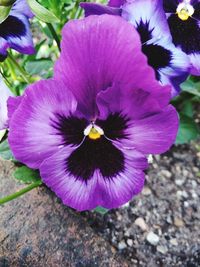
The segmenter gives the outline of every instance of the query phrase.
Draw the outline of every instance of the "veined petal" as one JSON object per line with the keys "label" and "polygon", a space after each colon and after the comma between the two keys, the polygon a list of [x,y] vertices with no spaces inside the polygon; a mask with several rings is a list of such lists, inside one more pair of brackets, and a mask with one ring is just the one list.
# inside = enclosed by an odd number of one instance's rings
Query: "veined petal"
{"label": "veined petal", "polygon": [[8,43],[4,38],[0,37],[0,57],[2,57],[2,59],[5,59],[7,55],[7,48],[9,47]]}
{"label": "veined petal", "polygon": [[0,24],[0,37],[4,38],[7,42],[10,48],[12,48],[16,50],[21,53],[30,54],[34,53],[35,50],[34,50],[32,38],[30,30],[29,22],[26,16],[19,14],[16,16],[10,15],[4,22]]}
{"label": "veined petal", "polygon": [[5,84],[3,81],[2,77],[0,75],[0,130],[7,128],[8,124],[8,117],[7,102],[8,98],[13,95],[9,89]]}
{"label": "veined petal", "polygon": [[162,9],[161,1],[156,0],[152,1],[148,0],[138,0],[134,1],[130,1],[123,6],[122,17],[131,22],[135,26],[139,33],[141,38],[142,44],[142,49],[143,53],[147,56],[149,65],[152,66],[155,71],[157,79],[164,85],[172,85],[172,97],[178,94],[180,90],[178,82],[175,84],[171,81],[175,79],[177,81],[181,80],[183,83],[183,76],[186,79],[191,67],[190,61],[187,55],[174,46],[167,23],[165,15]]}
{"label": "veined petal", "polygon": [[125,0],[109,0],[108,5],[108,6],[113,7],[121,7],[125,2]]}
{"label": "veined petal", "polygon": [[178,15],[176,11],[178,7],[181,2],[173,0],[169,1],[165,0],[163,2],[164,11],[165,10],[168,23],[172,37],[173,42],[177,48],[181,49],[185,53],[188,55],[192,65],[191,73],[195,75],[199,75],[200,73],[200,30],[200,2],[195,0],[196,1],[190,1],[191,8],[194,9],[194,13],[185,20],[182,20]]}
{"label": "veined petal", "polygon": [[46,81],[44,80],[30,86],[26,90],[22,100],[20,98],[20,106],[16,101],[15,105],[9,105],[11,114],[15,110],[11,118],[10,123],[9,143],[16,158],[27,165],[32,168],[38,168],[42,161],[54,153],[62,147],[64,138],[59,132],[55,124],[59,122],[60,116],[68,116],[76,110],[76,101],[70,92],[67,90],[65,85],[56,81],[50,80]]}
{"label": "veined petal", "polygon": [[[73,151],[63,149],[44,161],[40,167],[41,176],[43,180],[62,200],[64,204],[80,211],[92,209],[100,205],[106,208],[113,208],[118,207],[130,200],[133,196],[141,191],[144,183],[144,174],[141,170],[147,166],[147,162],[145,157],[140,153],[136,151],[123,151],[125,158],[125,169],[117,175],[109,178],[103,177],[102,173],[97,168],[91,178],[86,181],[80,177],[76,177],[69,173],[66,166],[67,160],[70,155]],[[79,163],[77,161],[77,168],[80,168]]]}
{"label": "veined petal", "polygon": [[105,91],[101,91],[97,96],[97,103],[100,113],[100,117],[104,119],[109,115],[107,114],[118,112],[122,112],[132,119],[140,119],[151,115],[159,112],[168,105],[170,98],[170,94],[171,88],[166,86],[162,88],[157,84],[159,90],[156,90],[156,84],[149,83],[149,87],[144,87],[144,90],[140,88],[133,90],[127,94],[128,93],[122,89],[124,88],[116,84],[109,88]]}
{"label": "veined petal", "polygon": [[155,39],[153,38],[159,39],[168,34],[170,38],[169,30],[165,16],[165,14],[163,11],[161,3],[160,5],[161,0],[130,0],[132,1],[128,1],[123,5],[122,10],[122,17],[126,20],[133,24],[137,29],[141,22],[144,24],[148,24],[149,32],[151,35],[151,39]]}
{"label": "veined petal", "polygon": [[86,17],[90,15],[101,15],[103,14],[116,15],[120,16],[121,14],[121,9],[113,7],[106,6],[101,4],[93,3],[84,2],[80,3],[80,5],[84,10],[85,11],[85,15]]}
{"label": "veined petal", "polygon": [[152,154],[163,153],[167,151],[175,141],[178,130],[178,126],[179,122],[178,115],[174,107],[170,105],[166,109],[159,113],[140,120],[138,120],[131,122],[127,130],[127,134],[129,135],[129,146],[132,142],[132,146],[143,153],[148,154]]}
{"label": "veined petal", "polygon": [[170,95],[169,88],[160,86],[155,79],[155,75],[153,69],[147,65],[147,60],[141,51],[141,45],[138,34],[131,25],[118,16],[103,15],[101,16],[90,16],[83,20],[73,21],[66,24],[63,31],[63,38],[61,46],[62,51],[60,58],[57,62],[55,69],[55,79],[62,79],[66,85],[74,94],[78,102],[78,107],[82,113],[92,118],[99,114],[96,104],[96,97],[99,92],[105,90],[114,84],[118,84],[123,89],[124,93],[128,95],[138,89],[142,89],[153,94],[158,95],[164,94],[160,105],[162,106],[168,103]]}
{"label": "veined petal", "polygon": [[28,17],[28,18],[32,18],[34,16],[31,10],[30,9],[29,5],[28,5],[26,0],[17,0],[14,4],[11,11],[13,15],[17,13],[22,14]]}
{"label": "veined petal", "polygon": [[25,97],[23,96],[16,96],[18,97],[14,96],[16,97],[9,97],[8,102],[7,100],[8,112],[8,116],[9,122],[10,122],[15,112],[21,103],[23,98]]}

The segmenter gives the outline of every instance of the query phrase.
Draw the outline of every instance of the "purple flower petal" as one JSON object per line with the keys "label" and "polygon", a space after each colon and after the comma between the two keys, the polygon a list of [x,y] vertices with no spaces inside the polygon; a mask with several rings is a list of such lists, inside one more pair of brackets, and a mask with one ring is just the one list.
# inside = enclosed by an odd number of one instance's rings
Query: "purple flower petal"
{"label": "purple flower petal", "polygon": [[125,0],[109,0],[108,5],[108,6],[113,7],[121,7],[125,2]]}
{"label": "purple flower petal", "polygon": [[[200,23],[199,25],[200,17],[200,1],[194,0],[184,4],[188,4],[187,10],[191,9],[195,12],[189,15],[187,19],[183,20],[179,17],[177,13],[177,9],[179,5],[184,3],[184,1],[168,0],[164,0],[163,5],[166,15],[167,20],[170,30],[172,37],[173,42],[177,48],[181,50],[188,55],[192,65],[191,73],[195,75],[200,75],[200,62],[199,64],[200,58]],[[162,6],[162,3],[159,4]]]}
{"label": "purple flower petal", "polygon": [[9,46],[7,41],[2,37],[0,37],[0,55],[2,56],[6,56],[7,54],[7,49]]}
{"label": "purple flower petal", "polygon": [[[23,99],[11,118],[10,125],[9,143],[16,158],[17,159],[32,168],[38,168],[42,161],[57,151],[63,143],[62,136],[58,134],[58,132],[53,125],[57,120],[57,114],[68,116],[72,112],[76,111],[76,101],[72,95],[63,84],[56,81],[50,80],[46,81],[44,80],[30,86],[25,92]],[[12,110],[8,111],[13,112],[12,105],[8,105]]]}
{"label": "purple flower petal", "polygon": [[10,15],[4,22],[0,24],[0,36],[6,40],[7,40],[8,45],[9,47],[14,49],[21,53],[30,54],[34,53],[34,48],[28,19],[24,15],[18,14],[17,15],[17,16]]}
{"label": "purple flower petal", "polygon": [[107,6],[95,3],[91,3],[83,2],[79,5],[84,9],[86,17],[90,15],[101,15],[103,14],[116,15],[120,16],[121,14],[121,9]]}
{"label": "purple flower petal", "polygon": [[200,53],[192,53],[194,54],[190,54],[189,56],[192,66],[191,70],[191,74],[198,76],[200,75]]}
{"label": "purple flower petal", "polygon": [[152,93],[158,95],[164,94],[158,101],[162,99],[161,106],[169,102],[167,97],[169,89],[160,86],[155,80],[155,75],[153,69],[148,67],[146,58],[141,52],[141,46],[138,34],[131,25],[119,17],[106,15],[100,16],[90,16],[83,20],[73,21],[66,24],[63,31],[63,39],[61,45],[62,50],[60,58],[57,62],[55,69],[55,79],[62,79],[68,88],[72,91],[78,102],[78,108],[90,118],[98,115],[97,107],[94,103],[97,95],[100,91],[105,90],[113,84],[118,84],[123,89],[125,95],[134,90],[141,89],[152,91],[149,87],[154,88]]}
{"label": "purple flower petal", "polygon": [[17,0],[13,6],[12,9],[12,11],[11,11],[13,15],[17,13],[22,14],[29,18],[32,18],[34,16],[31,10],[30,9],[29,5],[28,5],[26,0]]}
{"label": "purple flower petal", "polygon": [[126,131],[129,136],[130,143],[132,143],[133,147],[145,154],[152,154],[163,153],[167,151],[175,141],[178,129],[179,121],[177,112],[173,106],[169,105],[166,109],[159,113],[140,120],[133,121],[130,126],[130,128]]}
{"label": "purple flower petal", "polygon": [[130,1],[123,5],[122,10],[122,17],[124,18],[136,27],[140,35],[142,43],[142,49],[143,53],[147,56],[149,65],[153,67],[155,71],[157,79],[164,85],[171,84],[172,86],[172,98],[181,90],[177,82],[175,86],[171,81],[175,79],[177,81],[183,78],[183,77],[187,78],[191,66],[190,61],[187,55],[174,46],[170,32],[167,22],[165,14],[162,7],[161,1],[155,0],[154,1],[148,0],[137,0],[135,1]]}
{"label": "purple flower petal", "polygon": [[25,96],[16,96],[18,97],[14,96],[16,97],[9,97],[7,102],[8,110],[8,114],[9,124],[10,122],[10,121],[12,118],[15,112],[21,103],[24,97]]}
{"label": "purple flower petal", "polygon": [[163,87],[163,92],[160,88],[160,85],[156,82],[149,82],[149,86],[143,86],[142,89],[139,87],[133,90],[128,92],[124,91],[122,87],[116,86],[109,88],[105,91],[100,92],[97,97],[97,104],[100,111],[100,118],[106,118],[109,113],[118,112],[122,112],[130,118],[135,119],[140,119],[151,115],[159,112],[168,105],[171,96],[170,91],[170,87]]}
{"label": "purple flower petal", "polygon": [[80,211],[93,209],[97,206],[102,206],[106,208],[114,208],[126,203],[128,201],[136,194],[140,192],[144,183],[144,174],[141,169],[147,168],[147,162],[145,157],[140,153],[136,151],[132,151],[128,150],[124,152],[126,156],[126,168],[124,172],[111,179],[103,177],[101,173],[97,170],[94,172],[93,176],[87,182],[72,176],[66,170],[66,161],[73,149],[69,150],[63,149],[46,160],[45,160],[40,167],[40,172],[44,182],[61,198],[64,204]]}

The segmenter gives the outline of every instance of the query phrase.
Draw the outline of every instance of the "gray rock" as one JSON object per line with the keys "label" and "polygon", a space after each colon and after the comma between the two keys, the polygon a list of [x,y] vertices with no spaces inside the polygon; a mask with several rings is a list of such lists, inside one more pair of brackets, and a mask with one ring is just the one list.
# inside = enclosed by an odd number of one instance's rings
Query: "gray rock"
{"label": "gray rock", "polygon": [[159,240],[159,236],[154,233],[155,232],[150,231],[147,235],[146,238],[148,242],[152,245],[156,246],[158,244]]}
{"label": "gray rock", "polygon": [[[41,187],[30,192],[22,197],[0,207],[0,266],[27,267],[71,267],[119,266],[129,266],[129,264],[118,256],[115,249],[107,242],[103,239],[97,236],[78,212],[64,206],[53,193],[44,187]],[[13,192],[22,187],[11,178],[11,174],[14,168],[12,164],[8,162],[4,162],[0,161],[0,196]]]}

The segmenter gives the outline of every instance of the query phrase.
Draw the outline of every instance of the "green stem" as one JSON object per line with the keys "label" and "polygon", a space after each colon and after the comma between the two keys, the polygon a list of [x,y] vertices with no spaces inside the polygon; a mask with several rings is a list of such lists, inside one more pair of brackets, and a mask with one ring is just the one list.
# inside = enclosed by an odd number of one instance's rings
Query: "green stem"
{"label": "green stem", "polygon": [[52,24],[48,23],[47,24],[47,25],[52,35],[52,36],[56,42],[58,47],[59,51],[61,51],[60,44],[60,40]]}
{"label": "green stem", "polygon": [[32,82],[28,74],[28,72],[27,74],[23,67],[21,67],[17,61],[13,58],[11,54],[8,54],[8,59],[13,66],[17,69],[26,83],[28,84],[32,83]]}
{"label": "green stem", "polygon": [[0,205],[2,205],[17,198],[30,191],[37,187],[38,187],[43,183],[40,181],[36,181],[38,182],[33,183],[17,192],[14,193],[5,197],[0,199]]}

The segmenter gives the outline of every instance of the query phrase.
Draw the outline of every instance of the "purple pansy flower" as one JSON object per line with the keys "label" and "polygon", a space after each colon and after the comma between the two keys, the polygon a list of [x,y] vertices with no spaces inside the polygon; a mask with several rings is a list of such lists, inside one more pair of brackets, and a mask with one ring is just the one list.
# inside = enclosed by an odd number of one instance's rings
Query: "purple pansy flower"
{"label": "purple pansy flower", "polygon": [[64,204],[81,211],[92,209],[99,205],[108,208],[119,207],[141,191],[144,183],[144,171],[147,167],[147,156],[151,153],[161,153],[169,149],[176,137],[178,126],[178,117],[174,108],[168,104],[170,99],[170,87],[166,86],[161,87],[155,78],[153,69],[148,66],[146,58],[141,51],[141,44],[137,33],[123,18],[106,15],[92,17],[67,23],[62,32],[61,55],[55,66],[55,75],[53,79],[40,81],[28,87],[23,97],[17,98],[10,98],[9,103],[10,128],[9,141],[12,151],[17,159],[32,168],[39,168],[44,183],[54,191],[62,200]]}
{"label": "purple pansy flower", "polygon": [[35,52],[31,35],[29,22],[29,18],[33,17],[33,15],[30,10],[27,3],[26,4],[26,0],[17,0],[13,6],[7,19],[0,24],[0,61],[4,60],[6,58],[7,54],[7,49],[10,48],[14,49],[19,52],[25,54],[31,54]]}
{"label": "purple pansy flower", "polygon": [[196,75],[200,75],[200,0],[163,0],[164,7],[167,17],[167,19],[173,40],[174,44],[187,54],[190,58],[193,67],[191,72]]}
{"label": "purple pansy flower", "polygon": [[113,0],[109,2],[109,6],[105,6],[92,3],[81,3],[81,5],[85,10],[86,16],[93,14],[101,15],[105,13],[115,15],[119,15],[132,24],[137,30],[140,35],[142,43],[142,51],[147,56],[149,65],[153,67],[155,71],[156,77],[163,85],[170,84],[173,86],[172,91],[172,97],[178,94],[180,90],[180,84],[187,78],[190,67],[189,58],[183,52],[176,48],[172,42],[172,38],[168,27],[164,11],[163,10],[159,0],[151,0],[119,1]]}
{"label": "purple pansy flower", "polygon": [[8,124],[8,118],[7,101],[10,96],[14,96],[13,95],[9,89],[4,82],[2,76],[0,76],[0,130],[5,129],[7,128]]}

